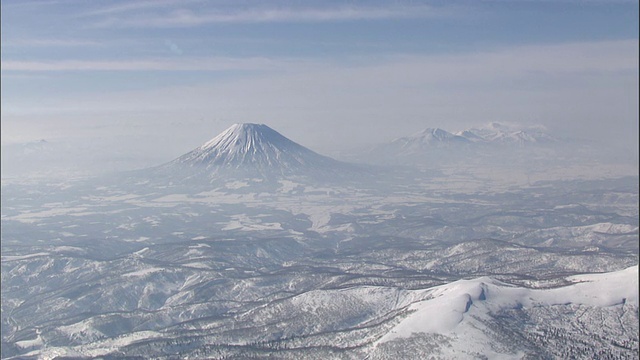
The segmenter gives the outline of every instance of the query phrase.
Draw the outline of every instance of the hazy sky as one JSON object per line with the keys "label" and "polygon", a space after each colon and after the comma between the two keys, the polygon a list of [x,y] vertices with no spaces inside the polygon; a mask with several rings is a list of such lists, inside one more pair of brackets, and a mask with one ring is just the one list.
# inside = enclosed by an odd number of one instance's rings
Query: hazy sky
{"label": "hazy sky", "polygon": [[604,139],[636,149],[638,145],[638,1],[274,1],[226,1],[152,0],[146,1],[2,0],[1,38],[2,70],[2,144],[47,139],[54,141],[87,141],[141,152],[156,152],[170,158],[197,146],[236,122],[265,123],[296,141],[325,154],[363,144],[389,140],[434,126],[454,131],[495,121],[526,124],[540,124],[561,135]]}

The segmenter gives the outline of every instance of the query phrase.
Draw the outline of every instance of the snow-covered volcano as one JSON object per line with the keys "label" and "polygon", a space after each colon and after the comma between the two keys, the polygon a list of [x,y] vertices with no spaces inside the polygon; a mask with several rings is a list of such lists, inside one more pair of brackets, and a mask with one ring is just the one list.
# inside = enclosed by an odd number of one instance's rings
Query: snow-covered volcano
{"label": "snow-covered volcano", "polygon": [[492,123],[484,127],[468,129],[454,133],[438,128],[429,128],[409,136],[401,137],[389,142],[376,145],[348,155],[345,158],[372,164],[382,164],[427,165],[431,166],[442,165],[448,166],[455,162],[462,162],[468,164],[470,160],[476,163],[513,163],[514,161],[527,162],[536,157],[549,157],[548,153],[563,145],[559,139],[545,132],[543,127],[522,127]]}
{"label": "snow-covered volcano", "polygon": [[469,142],[469,140],[461,136],[456,135],[439,128],[428,128],[412,136],[399,138],[393,141],[392,144],[403,149],[415,149],[439,147],[461,146]]}
{"label": "snow-covered volcano", "polygon": [[521,128],[502,124],[494,122],[483,128],[471,128],[455,134],[474,142],[480,142],[496,144],[513,144],[517,145],[538,144],[550,144],[560,142],[557,138],[545,132],[543,128],[529,127],[531,128]]}
{"label": "snow-covered volcano", "polygon": [[204,173],[209,176],[232,175],[242,174],[247,176],[262,177],[308,175],[319,175],[349,170],[350,165],[321,155],[287,138],[271,128],[263,124],[242,123],[233,125],[212,139],[201,146],[169,163],[164,167],[178,168],[182,171],[189,170]]}

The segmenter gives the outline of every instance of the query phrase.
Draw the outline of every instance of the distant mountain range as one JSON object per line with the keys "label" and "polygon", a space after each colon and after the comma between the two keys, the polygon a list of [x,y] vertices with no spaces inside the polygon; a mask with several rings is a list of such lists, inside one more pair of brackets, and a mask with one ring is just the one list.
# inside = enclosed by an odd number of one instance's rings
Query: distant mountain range
{"label": "distant mountain range", "polygon": [[456,135],[460,136],[472,142],[479,143],[489,143],[516,144],[520,145],[531,144],[549,144],[561,142],[559,139],[547,133],[543,130],[539,128],[516,128],[498,123],[494,122],[483,128],[473,128],[458,132]]}
{"label": "distant mountain range", "polygon": [[484,155],[495,157],[495,151],[507,156],[511,151],[505,153],[505,149],[511,149],[520,155],[536,149],[546,149],[563,144],[563,141],[539,128],[518,128],[498,123],[492,123],[485,127],[479,128],[472,128],[453,133],[439,128],[428,128],[413,135],[398,138],[392,141],[356,151],[346,158],[370,163],[393,164],[410,164],[427,161],[433,164],[442,161],[448,161],[452,158],[462,159],[472,157],[478,161]]}
{"label": "distant mountain range", "polygon": [[591,146],[587,147],[580,143],[561,139],[537,127],[519,128],[494,122],[482,128],[471,128],[454,133],[438,128],[428,128],[411,136],[401,137],[390,142],[353,152],[343,158],[347,163],[317,153],[291,140],[265,124],[239,123],[231,126],[207,142],[174,160],[154,168],[142,170],[143,176],[174,184],[199,183],[207,184],[237,180],[255,183],[276,183],[281,180],[291,180],[307,182],[368,182],[375,184],[375,179],[393,174],[370,165],[399,165],[437,168],[443,165],[479,166],[483,167],[502,166],[523,166],[529,168],[536,166],[541,169],[551,164],[568,164],[586,159],[593,159]]}
{"label": "distant mountain range", "polygon": [[457,164],[466,167],[470,165],[487,167],[496,166],[530,166],[535,163],[540,167],[556,165],[592,164],[595,160],[605,164],[632,162],[632,156],[615,148],[594,142],[560,138],[539,127],[522,128],[496,123],[455,132],[437,128],[429,128],[412,135],[398,138],[389,142],[341,153],[340,161],[319,154],[291,140],[264,124],[241,123],[233,125],[209,141],[172,161],[149,169],[145,167],[166,161],[167,157],[159,152],[144,155],[125,149],[114,150],[87,143],[76,145],[43,140],[2,146],[2,168],[3,178],[34,176],[66,177],[71,175],[100,175],[118,170],[141,169],[138,174],[179,183],[188,180],[209,182],[227,179],[276,179],[301,178],[332,181],[348,179],[361,181],[364,174],[373,180],[371,167],[354,163],[374,165],[399,165],[435,168]]}
{"label": "distant mountain range", "polygon": [[383,147],[395,148],[396,150],[403,151],[419,151],[434,147],[441,148],[456,147],[468,145],[471,141],[470,139],[464,136],[453,134],[445,130],[437,128],[428,128],[412,136],[402,137],[392,141],[390,144],[382,144]]}
{"label": "distant mountain range", "polygon": [[548,144],[560,142],[557,138],[547,133],[540,129],[518,129],[497,123],[491,123],[487,127],[481,128],[472,128],[454,133],[438,128],[428,128],[412,136],[402,137],[392,141],[391,144],[401,148],[424,148],[462,146],[473,144],[511,144],[516,145],[539,144]]}

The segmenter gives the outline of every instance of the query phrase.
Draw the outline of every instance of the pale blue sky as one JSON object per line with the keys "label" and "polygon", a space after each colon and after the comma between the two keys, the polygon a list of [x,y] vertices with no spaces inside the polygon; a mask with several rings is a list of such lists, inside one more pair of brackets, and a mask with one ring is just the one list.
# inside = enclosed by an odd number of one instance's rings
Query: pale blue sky
{"label": "pale blue sky", "polygon": [[612,140],[635,149],[638,141],[638,1],[194,1],[7,1],[3,0],[1,41],[2,61],[2,140],[4,144],[45,138],[63,141],[89,139],[140,150],[176,156],[210,138],[234,122],[264,122],[297,141],[326,154],[355,145],[384,141],[429,127],[440,127],[453,131],[494,121],[543,125],[558,134]]}

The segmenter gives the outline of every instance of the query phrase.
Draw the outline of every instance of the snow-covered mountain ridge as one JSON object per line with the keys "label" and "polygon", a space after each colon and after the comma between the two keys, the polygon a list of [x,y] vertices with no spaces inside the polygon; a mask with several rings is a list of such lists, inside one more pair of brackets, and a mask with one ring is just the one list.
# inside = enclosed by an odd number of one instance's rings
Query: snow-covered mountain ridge
{"label": "snow-covered mountain ridge", "polygon": [[405,307],[409,314],[375,342],[372,350],[369,354],[369,359],[390,359],[392,354],[407,358],[416,358],[414,352],[427,351],[435,358],[454,359],[498,358],[503,359],[545,358],[595,358],[632,359],[638,354],[637,330],[638,288],[638,265],[616,272],[578,275],[565,278],[564,282],[545,288],[537,289],[512,285],[487,277],[459,281],[423,290],[423,299]]}
{"label": "snow-covered mountain ridge", "polygon": [[561,141],[558,137],[548,133],[541,127],[523,127],[506,125],[494,122],[484,127],[476,128],[476,127],[457,132],[455,134],[464,137],[471,141],[520,144],[529,143],[553,143]]}
{"label": "snow-covered mountain ridge", "polygon": [[463,144],[474,143],[497,144],[517,144],[521,145],[526,144],[554,143],[560,141],[558,138],[545,132],[543,128],[536,127],[532,128],[525,128],[514,126],[510,126],[493,122],[484,127],[474,127],[453,133],[439,128],[428,128],[413,135],[396,139],[391,143],[415,143],[417,142],[434,146],[440,146],[444,144]]}
{"label": "snow-covered mountain ridge", "polygon": [[347,160],[378,165],[403,165],[434,168],[457,166],[463,169],[469,169],[470,164],[480,169],[519,166],[529,169],[536,167],[545,172],[549,167],[558,166],[565,168],[569,165],[574,166],[587,163],[593,163],[594,159],[609,165],[618,156],[616,152],[576,138],[562,136],[561,134],[549,131],[541,126],[522,126],[491,123],[485,126],[473,127],[455,132],[430,127],[411,135],[400,137],[390,141],[364,147],[343,153],[342,158]]}
{"label": "snow-covered mountain ridge", "polygon": [[392,146],[403,152],[420,151],[429,148],[446,148],[450,147],[463,146],[469,144],[470,140],[462,136],[453,134],[445,130],[438,128],[428,128],[412,136],[402,137],[394,140],[389,144]]}
{"label": "snow-covered mountain ridge", "polygon": [[[63,347],[54,346],[42,347],[40,334],[34,341],[22,341],[17,345],[31,350],[24,357],[87,356],[97,357],[112,354],[141,354],[154,358],[167,349],[183,351],[198,358],[220,358],[240,352],[240,357],[271,354],[287,359],[304,357],[325,358],[338,355],[347,359],[390,359],[395,358],[418,359],[426,356],[445,359],[503,358],[508,359],[537,358],[562,358],[565,353],[593,355],[596,349],[615,358],[631,358],[637,351],[637,335],[638,283],[638,265],[616,272],[578,275],[557,279],[547,284],[543,282],[534,287],[515,286],[489,277],[461,280],[421,290],[409,290],[386,286],[355,286],[338,289],[316,289],[283,298],[243,311],[223,322],[203,318],[201,323],[188,323],[160,331],[134,331],[124,336],[110,337],[96,330],[109,328],[98,322],[83,322],[60,327],[59,331],[69,337],[78,336],[85,338],[80,344]],[[236,331],[243,335],[234,348],[214,347],[209,349],[201,343],[233,342]],[[158,311],[167,312],[185,297],[195,296],[190,290],[166,303]],[[136,275],[142,283],[154,276],[150,270]],[[190,289],[194,278],[188,277],[183,286],[172,285],[179,289]],[[190,353],[193,345],[203,347],[201,352]],[[580,329],[589,329],[584,340]],[[554,346],[545,347],[550,342],[559,342]],[[279,336],[282,340],[272,341],[273,336]],[[219,331],[212,332],[208,325]]]}
{"label": "snow-covered mountain ridge", "polygon": [[623,270],[609,273],[577,275],[566,278],[570,285],[546,289],[532,289],[515,286],[487,277],[470,280],[462,280],[423,291],[426,299],[411,304],[409,308],[413,312],[378,341],[385,342],[400,337],[408,337],[417,332],[426,333],[454,333],[458,327],[465,328],[476,317],[484,317],[491,313],[497,313],[505,309],[526,308],[573,304],[595,307],[606,307],[624,304],[638,306],[638,265]]}

